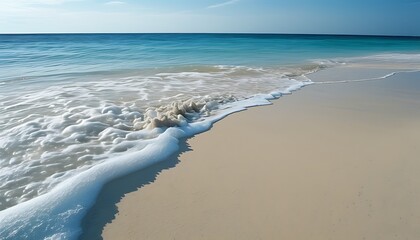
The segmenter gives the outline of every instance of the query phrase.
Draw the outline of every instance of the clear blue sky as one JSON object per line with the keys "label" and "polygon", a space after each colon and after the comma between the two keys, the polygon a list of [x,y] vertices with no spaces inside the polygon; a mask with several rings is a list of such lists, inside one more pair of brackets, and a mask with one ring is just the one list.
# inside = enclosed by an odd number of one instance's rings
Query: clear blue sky
{"label": "clear blue sky", "polygon": [[317,33],[350,34],[409,35],[420,36],[420,0],[135,0],[0,0],[0,33],[74,32],[262,32],[285,33]]}

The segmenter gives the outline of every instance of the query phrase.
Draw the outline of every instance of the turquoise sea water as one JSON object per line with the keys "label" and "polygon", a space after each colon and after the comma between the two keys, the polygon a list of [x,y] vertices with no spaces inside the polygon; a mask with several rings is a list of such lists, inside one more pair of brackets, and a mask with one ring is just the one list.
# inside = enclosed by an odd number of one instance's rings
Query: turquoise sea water
{"label": "turquoise sea water", "polygon": [[178,139],[207,130],[213,122],[228,114],[251,106],[269,104],[269,100],[311,84],[308,74],[326,68],[348,64],[393,65],[420,70],[420,38],[307,35],[232,34],[47,34],[43,35],[0,35],[0,239],[40,239],[51,238],[73,239],[80,235],[80,223],[87,210],[92,206],[101,187],[108,181],[127,174],[164,159],[178,149]]}
{"label": "turquoise sea water", "polygon": [[[13,81],[13,85],[22,83],[26,86],[35,82],[45,81],[58,83],[65,80],[76,81],[83,81],[82,76],[101,73],[105,74],[128,71],[138,71],[144,69],[164,67],[231,65],[240,65],[256,67],[275,66],[286,64],[300,64],[312,59],[328,59],[342,57],[368,55],[382,53],[408,53],[419,50],[420,39],[409,37],[371,37],[349,36],[303,35],[285,35],[225,34],[88,34],[71,35],[63,34],[61,35],[0,35],[0,80],[5,81]],[[21,81],[29,77],[33,81]]]}

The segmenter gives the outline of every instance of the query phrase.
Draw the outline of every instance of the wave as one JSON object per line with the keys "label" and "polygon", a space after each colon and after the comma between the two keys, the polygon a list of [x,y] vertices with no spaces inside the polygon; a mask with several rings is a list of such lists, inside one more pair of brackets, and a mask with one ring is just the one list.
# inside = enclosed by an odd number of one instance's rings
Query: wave
{"label": "wave", "polygon": [[1,123],[0,152],[0,192],[4,197],[0,199],[0,220],[1,224],[0,237],[7,239],[21,238],[52,239],[58,238],[73,239],[80,235],[80,223],[87,210],[92,206],[101,187],[111,180],[138,170],[164,159],[178,150],[178,139],[191,136],[197,133],[208,130],[212,123],[231,113],[243,110],[247,107],[270,104],[269,100],[291,92],[311,83],[303,74],[314,69],[306,67],[284,70],[219,65],[215,66],[166,69],[176,71],[158,71],[152,74],[109,78],[85,82],[78,81],[60,86],[51,86],[39,91],[39,85],[21,92],[12,92],[1,98],[1,104],[6,112],[0,118]]}
{"label": "wave", "polygon": [[344,83],[357,82],[361,82],[370,81],[387,79],[388,78],[394,76],[398,74],[405,73],[411,73],[420,72],[420,68],[419,70],[413,70],[401,71],[397,71],[386,74],[382,76],[374,77],[370,78],[354,79],[341,80],[333,81],[327,81],[317,82],[313,82],[313,84],[329,84]]}
{"label": "wave", "polygon": [[346,65],[360,66],[369,67],[369,66],[385,68],[406,69],[417,69],[420,62],[420,53],[385,53],[381,54],[377,54],[364,56],[350,57],[330,59],[327,60],[323,59],[317,59],[313,60],[315,63],[326,66],[333,67],[333,66]]}
{"label": "wave", "polygon": [[364,60],[371,61],[391,62],[396,63],[400,62],[405,63],[419,63],[420,61],[420,53],[412,53],[408,54],[400,53],[388,53],[384,54],[379,54],[366,56],[360,57],[349,58],[347,59],[352,59],[356,61]]}

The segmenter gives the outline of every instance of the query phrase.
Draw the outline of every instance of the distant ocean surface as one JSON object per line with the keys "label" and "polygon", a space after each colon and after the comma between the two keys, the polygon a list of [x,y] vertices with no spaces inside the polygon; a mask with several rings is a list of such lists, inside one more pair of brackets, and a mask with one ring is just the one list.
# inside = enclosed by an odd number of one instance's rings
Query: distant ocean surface
{"label": "distant ocean surface", "polygon": [[309,35],[229,34],[46,34],[42,35],[0,35],[0,239],[76,239],[81,233],[81,220],[93,204],[100,190],[105,183],[163,160],[178,150],[178,140],[209,129],[211,124],[229,114],[251,106],[270,104],[270,100],[292,92],[312,83],[307,75],[326,68],[350,64],[397,65],[420,70],[420,38],[408,37],[378,37]]}

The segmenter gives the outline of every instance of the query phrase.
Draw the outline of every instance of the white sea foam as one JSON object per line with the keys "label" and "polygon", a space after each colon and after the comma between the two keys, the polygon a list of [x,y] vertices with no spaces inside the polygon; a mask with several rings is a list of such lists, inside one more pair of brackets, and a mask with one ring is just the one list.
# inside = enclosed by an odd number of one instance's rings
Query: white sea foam
{"label": "white sea foam", "polygon": [[315,63],[321,66],[326,66],[330,67],[339,66],[356,67],[371,68],[375,68],[384,70],[388,73],[381,75],[361,78],[347,79],[339,79],[332,81],[317,82],[314,84],[333,84],[337,83],[360,82],[367,81],[380,80],[388,78],[393,76],[397,74],[403,73],[420,72],[420,54],[411,54],[395,53],[391,54],[389,53],[387,54],[381,54],[358,57],[339,58],[330,60],[314,60]]}
{"label": "white sea foam", "polygon": [[420,61],[420,54],[412,53],[408,54],[400,53],[388,53],[384,54],[379,54],[363,56],[342,58],[338,58],[329,60],[315,60],[314,62],[321,65],[332,66],[343,65],[370,66],[384,68],[407,69],[418,69]]}
{"label": "white sea foam", "polygon": [[419,63],[420,61],[420,54],[410,53],[411,54],[395,53],[390,53],[386,54],[379,54],[361,57],[356,57],[351,59],[358,60],[363,59],[368,60],[372,60],[389,62],[398,63]]}
{"label": "white sea foam", "polygon": [[340,83],[359,82],[372,81],[377,80],[381,80],[386,79],[393,76],[397,74],[404,73],[411,73],[420,72],[420,69],[416,70],[406,70],[391,72],[387,74],[381,76],[368,78],[354,79],[347,79],[343,80],[329,81],[315,82],[312,84],[333,84]]}
{"label": "white sea foam", "polygon": [[22,89],[19,93],[11,92],[1,97],[0,102],[6,112],[0,116],[0,183],[0,206],[2,210],[0,214],[0,238],[11,239],[21,238],[34,239],[74,239],[80,234],[80,221],[95,199],[101,187],[110,180],[137,170],[166,158],[178,149],[178,139],[207,130],[213,122],[232,112],[240,111],[249,106],[269,104],[268,100],[289,93],[311,82],[302,75],[306,70],[297,68],[294,74],[292,67],[288,73],[279,69],[269,69],[234,66],[215,66],[213,67],[198,67],[168,71],[160,71],[153,74],[118,77],[46,87],[42,89]]}

